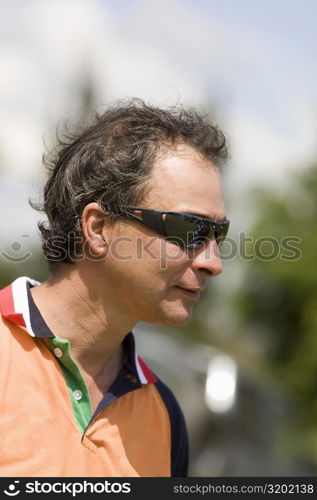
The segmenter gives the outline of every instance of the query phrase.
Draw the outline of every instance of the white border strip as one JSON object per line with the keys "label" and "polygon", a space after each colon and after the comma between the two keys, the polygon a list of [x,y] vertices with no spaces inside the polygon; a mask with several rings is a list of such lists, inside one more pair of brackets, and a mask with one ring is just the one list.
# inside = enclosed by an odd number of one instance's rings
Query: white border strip
{"label": "white border strip", "polygon": [[17,279],[12,283],[12,290],[14,306],[15,313],[18,313],[22,314],[26,325],[26,330],[31,336],[36,337],[32,329],[30,321],[30,316],[26,285],[28,281],[31,285],[36,286],[40,284],[40,283],[27,277],[21,277]]}
{"label": "white border strip", "polygon": [[139,363],[138,358],[137,352],[135,352],[135,362],[137,370],[140,380],[142,384],[147,384],[148,382],[148,381],[145,376],[143,371]]}

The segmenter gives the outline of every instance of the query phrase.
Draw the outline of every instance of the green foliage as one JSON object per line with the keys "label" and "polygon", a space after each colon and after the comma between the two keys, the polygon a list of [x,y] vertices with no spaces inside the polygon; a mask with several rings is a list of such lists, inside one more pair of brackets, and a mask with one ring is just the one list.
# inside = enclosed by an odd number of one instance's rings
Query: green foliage
{"label": "green foliage", "polygon": [[0,289],[1,289],[13,282],[17,278],[21,276],[27,276],[38,281],[42,282],[47,278],[48,274],[48,266],[42,253],[40,249],[36,250],[33,250],[31,256],[25,260],[21,262],[14,261],[13,259],[9,260],[4,258],[3,253],[0,257]]}
{"label": "green foliage", "polygon": [[[250,325],[253,332],[266,347],[265,354],[267,369],[284,387],[295,403],[295,410],[285,428],[285,435],[290,441],[293,452],[317,464],[317,271],[316,261],[317,257],[317,164],[296,176],[295,181],[283,195],[269,194],[263,191],[256,191],[256,198],[259,209],[259,218],[252,232],[255,239],[265,236],[276,239],[279,243],[279,249],[271,259],[264,259],[257,255],[248,264],[243,286],[235,298],[235,304],[244,322]],[[293,238],[292,246],[296,248],[296,255],[292,257],[290,251],[284,251],[281,246],[289,236]],[[268,255],[269,251],[263,247],[263,254]]]}

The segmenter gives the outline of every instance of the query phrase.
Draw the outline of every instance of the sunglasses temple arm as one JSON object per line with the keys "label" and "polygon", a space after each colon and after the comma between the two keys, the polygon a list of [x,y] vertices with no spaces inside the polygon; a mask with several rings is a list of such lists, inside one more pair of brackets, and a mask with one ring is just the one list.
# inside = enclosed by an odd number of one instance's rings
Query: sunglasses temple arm
{"label": "sunglasses temple arm", "polygon": [[161,213],[153,213],[149,211],[142,211],[143,218],[140,217],[129,211],[126,211],[125,214],[127,217],[132,218],[142,223],[146,226],[149,227],[163,235],[165,235],[166,234],[163,223]]}
{"label": "sunglasses temple arm", "polygon": [[124,215],[125,215],[129,218],[133,218],[140,222],[144,222],[142,218],[138,216],[131,212],[127,211],[126,210]]}

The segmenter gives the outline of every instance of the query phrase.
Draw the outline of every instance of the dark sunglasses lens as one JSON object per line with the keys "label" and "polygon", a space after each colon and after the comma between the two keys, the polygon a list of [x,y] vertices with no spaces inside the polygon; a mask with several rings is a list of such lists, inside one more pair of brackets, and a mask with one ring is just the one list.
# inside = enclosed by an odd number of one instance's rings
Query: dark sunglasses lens
{"label": "dark sunglasses lens", "polygon": [[198,247],[206,243],[215,236],[219,247],[225,239],[229,225],[229,221],[226,221],[220,224],[216,223],[212,224],[203,221],[194,217],[187,216],[183,214],[165,214],[164,226],[167,239],[184,247]]}
{"label": "dark sunglasses lens", "polygon": [[226,236],[228,232],[229,226],[229,221],[224,221],[224,222],[220,224],[216,224],[216,226],[215,235],[218,247],[220,247],[225,240]]}
{"label": "dark sunglasses lens", "polygon": [[203,245],[204,244],[209,242],[215,234],[214,227],[213,225],[207,223],[201,222],[200,223],[196,223],[196,228],[194,232],[189,233],[187,237],[188,241],[187,247],[191,247],[196,248]]}
{"label": "dark sunglasses lens", "polygon": [[197,228],[197,224],[187,217],[182,214],[165,214],[165,219],[163,222],[167,239],[179,245],[184,247],[188,246],[189,242]]}
{"label": "dark sunglasses lens", "polygon": [[199,247],[213,237],[214,233],[214,227],[194,217],[187,216],[183,214],[166,214],[164,225],[167,239],[184,247]]}

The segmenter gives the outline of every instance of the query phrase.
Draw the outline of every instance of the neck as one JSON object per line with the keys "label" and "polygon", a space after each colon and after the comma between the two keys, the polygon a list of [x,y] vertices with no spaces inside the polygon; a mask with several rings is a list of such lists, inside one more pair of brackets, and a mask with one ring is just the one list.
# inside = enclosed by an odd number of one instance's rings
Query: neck
{"label": "neck", "polygon": [[[122,366],[123,356],[122,340],[132,328],[136,322],[123,313],[122,308],[111,299],[111,284],[103,283],[102,290],[97,280],[91,276],[91,270],[73,265],[66,265],[66,269],[62,273],[54,273],[42,284],[31,289],[32,296],[45,321],[55,336],[69,340],[71,344],[72,356],[82,369],[93,377],[97,376],[101,371]],[[86,279],[88,273],[90,279]]]}

